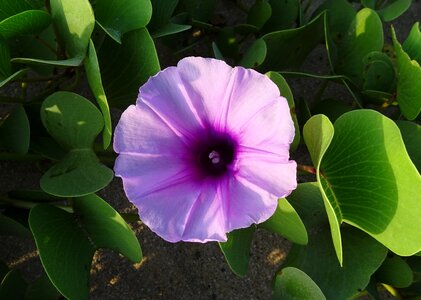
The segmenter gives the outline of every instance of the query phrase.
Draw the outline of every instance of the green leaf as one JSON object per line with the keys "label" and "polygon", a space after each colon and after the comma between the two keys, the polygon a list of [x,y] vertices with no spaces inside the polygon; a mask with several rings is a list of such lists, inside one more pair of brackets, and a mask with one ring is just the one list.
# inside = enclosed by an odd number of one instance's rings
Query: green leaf
{"label": "green leaf", "polygon": [[43,190],[48,193],[56,196],[65,197],[83,196],[100,190],[108,185],[114,177],[112,170],[100,163],[93,150],[87,148],[85,149],[74,149],[69,151],[64,158],[54,165],[46,172],[45,172],[40,181],[40,185]]}
{"label": "green leaf", "polygon": [[404,288],[410,286],[413,281],[413,273],[409,265],[400,257],[392,254],[386,258],[380,268],[376,271],[375,276],[376,280],[379,282],[390,285],[394,287],[400,288]]}
{"label": "green leaf", "polygon": [[309,242],[307,246],[293,245],[282,267],[294,267],[299,268],[312,278],[322,291],[328,300],[348,299],[366,287],[372,275],[382,263],[387,253],[387,249],[372,238],[359,230],[351,227],[342,227],[343,255],[343,267],[338,264],[336,253],[332,246],[332,241],[328,223],[329,222],[323,207],[323,201],[317,183],[303,183],[287,198],[300,215],[309,231]]}
{"label": "green leaf", "polygon": [[89,293],[89,278],[92,259],[95,250],[104,247],[119,251],[124,255],[135,262],[139,262],[141,258],[140,247],[134,234],[118,213],[102,199],[94,195],[90,195],[82,198],[75,199],[74,214],[69,213],[56,207],[44,204],[37,206],[31,210],[29,218],[30,227],[33,233],[41,261],[48,276],[54,285],[67,299],[88,299]]}
{"label": "green leaf", "polygon": [[404,51],[408,54],[409,57],[418,62],[418,64],[421,64],[421,34],[420,29],[419,22],[416,22],[411,29],[411,30],[408,36],[404,42],[402,46]]}
{"label": "green leaf", "polygon": [[[323,115],[315,115],[309,119],[303,128],[303,136],[312,160],[317,172],[317,179],[320,184],[320,164],[334,136],[334,127],[327,117]],[[339,227],[342,221],[341,216],[337,211],[339,208],[337,203],[332,203],[329,198],[325,193],[320,186],[322,193],[323,199],[329,222],[334,246],[339,262],[342,265],[343,260],[342,245],[340,227]]]}
{"label": "green leaf", "polygon": [[212,42],[212,48],[214,56],[214,58],[221,60],[225,60],[224,57],[218,47],[216,43],[214,42]]}
{"label": "green leaf", "polygon": [[246,275],[248,267],[250,256],[250,248],[255,228],[256,227],[252,226],[247,228],[235,230],[229,233],[228,234],[228,240],[225,242],[220,242],[219,245],[223,253],[228,264],[233,272],[238,276],[242,277]]}
{"label": "green leaf", "polygon": [[363,58],[369,53],[375,51],[380,51],[383,47],[383,30],[382,23],[376,12],[368,8],[364,8],[357,13],[354,20],[343,38],[337,46],[337,56],[334,60],[335,70],[336,73],[348,76],[358,85],[360,85],[362,81],[363,65]]}
{"label": "green leaf", "polygon": [[27,10],[35,9],[37,7],[34,7],[33,3],[30,3],[33,1],[26,1],[6,0],[1,0],[0,21],[1,21],[9,17],[20,13]]}
{"label": "green leaf", "polygon": [[15,58],[11,59],[12,62],[19,63],[27,64],[44,65],[50,65],[62,67],[76,67],[80,66],[83,61],[84,57],[79,56],[71,58],[62,60],[50,60],[31,58]]}
{"label": "green leaf", "polygon": [[168,23],[168,24],[153,32],[152,37],[155,38],[162,37],[178,33],[185,31],[191,28],[191,25],[178,24],[174,23]]}
{"label": "green leaf", "polygon": [[405,117],[410,120],[414,120],[419,114],[421,110],[421,85],[418,84],[421,82],[421,68],[416,60],[411,60],[411,58],[403,49],[400,43],[397,41],[395,32],[392,26],[392,36],[394,47],[396,53],[397,75],[397,101],[402,112]]}
{"label": "green leaf", "polygon": [[158,0],[151,0],[152,6],[152,16],[150,21],[148,25],[148,29],[155,34],[157,30],[164,27],[168,24],[173,13],[179,1],[180,0],[168,0],[164,1]]}
{"label": "green leaf", "polygon": [[[271,70],[275,69],[280,70],[286,68],[294,68],[299,67],[304,60],[308,55],[324,38],[324,13],[323,13],[306,25],[298,28],[278,31],[266,34],[262,38],[266,43],[267,49],[267,53],[265,61],[258,69],[265,70]],[[288,48],[284,46],[288,44]]]}
{"label": "green leaf", "polygon": [[120,215],[106,202],[94,194],[91,194],[86,196],[74,199],[73,207],[84,227],[97,248],[108,248],[120,253],[133,262],[140,262],[142,258],[142,252],[136,236],[132,230]]}
{"label": "green leaf", "polygon": [[12,67],[10,61],[11,56],[9,46],[6,41],[2,38],[0,36],[0,73],[1,87],[8,82],[4,79],[6,78],[12,75]]}
{"label": "green leaf", "polygon": [[264,75],[269,77],[278,87],[281,95],[287,99],[289,106],[292,119],[294,123],[295,130],[295,134],[294,139],[290,147],[290,151],[294,151],[298,146],[300,142],[301,135],[296,113],[295,103],[292,92],[287,82],[284,77],[280,74],[276,72],[269,72]]}
{"label": "green leaf", "polygon": [[389,65],[383,61],[377,60],[369,64],[365,69],[363,77],[363,89],[366,90],[386,91],[390,91],[393,89],[395,80],[395,73],[394,68]]}
{"label": "green leaf", "polygon": [[46,12],[41,10],[28,10],[12,16],[5,19],[0,22],[0,34],[3,38],[8,39],[16,36],[22,34],[35,34],[39,33],[45,29],[51,23],[51,19],[50,15]]}
{"label": "green leaf", "polygon": [[31,234],[27,228],[20,223],[0,213],[0,236],[3,235],[11,235],[20,237],[27,238],[31,237]]}
{"label": "green leaf", "polygon": [[244,55],[239,64],[240,65],[246,68],[255,68],[262,64],[264,62],[266,55],[267,48],[266,47],[266,43],[261,39],[257,39],[247,50]]}
{"label": "green leaf", "polygon": [[421,174],[421,150],[420,152],[421,146],[421,126],[415,123],[408,121],[396,121],[397,124],[400,130],[407,151],[412,161],[417,168]]}
{"label": "green leaf", "polygon": [[85,57],[95,22],[94,14],[91,6],[88,0],[50,0],[51,12],[54,23],[60,35],[64,42],[66,50],[70,58],[77,57]]}
{"label": "green leaf", "polygon": [[271,5],[267,2],[264,0],[260,1],[256,1],[250,8],[248,12],[247,19],[247,23],[260,29],[268,21],[271,16],[272,12]]}
{"label": "green leaf", "polygon": [[7,196],[12,199],[20,200],[24,200],[32,202],[52,202],[56,201],[56,202],[64,200],[62,198],[53,196],[44,192],[40,190],[35,190],[21,189],[19,190],[13,190],[7,193]]}
{"label": "green leaf", "polygon": [[43,103],[41,109],[41,118],[44,125],[50,135],[66,149],[69,150],[65,157],[47,171],[43,176],[40,183],[43,190],[51,194],[64,197],[73,196],[81,196],[95,192],[106,186],[110,182],[113,177],[113,172],[105,166],[101,164],[92,149],[94,140],[101,131],[103,127],[103,118],[100,112],[93,104],[83,97],[70,92],[56,92],[47,98]]}
{"label": "green leaf", "polygon": [[275,278],[274,295],[273,299],[286,300],[307,299],[318,300],[322,300],[327,298],[323,295],[323,293],[314,281],[304,272],[296,268],[292,267],[287,267],[279,271]]}
{"label": "green leaf", "polygon": [[18,270],[10,270],[6,275],[1,282],[0,289],[0,299],[24,299],[25,293],[27,287],[27,283],[24,280],[20,274]]}
{"label": "green leaf", "polygon": [[302,245],[306,245],[308,241],[307,231],[300,217],[295,210],[288,201],[287,199],[278,199],[278,206],[275,212],[268,220],[258,226],[262,228],[278,234],[286,238],[294,243]]}
{"label": "green leaf", "polygon": [[407,256],[412,255],[421,250],[421,221],[419,217],[421,210],[419,203],[421,199],[421,177],[406,151],[399,129],[394,122],[381,114],[371,110],[356,110],[343,115],[335,123],[335,133],[329,147],[323,157],[318,174],[318,179],[325,197],[335,209],[337,219],[362,229],[398,255]]}
{"label": "green leaf", "polygon": [[110,112],[107,100],[104,89],[102,83],[101,74],[97,56],[94,44],[91,39],[88,50],[88,54],[84,62],[85,69],[88,82],[90,86],[92,92],[97,101],[102,113],[104,121],[104,126],[102,138],[103,138],[103,148],[106,149],[110,145],[112,132],[112,128]]}
{"label": "green leaf", "polygon": [[389,22],[397,18],[410,8],[411,4],[411,0],[391,0],[393,1],[388,1],[387,6],[384,7],[378,10],[376,11],[384,22]]}
{"label": "green leaf", "polygon": [[5,148],[15,153],[21,154],[25,154],[28,152],[30,140],[30,126],[28,118],[24,109],[22,105],[17,105],[15,109],[8,115],[7,115],[5,120],[0,125],[0,145]]}
{"label": "green leaf", "polygon": [[263,32],[271,32],[291,28],[294,23],[298,19],[299,9],[300,5],[298,0],[287,0],[283,1],[275,0],[268,0],[271,7],[271,15],[268,21],[264,25],[262,29]]}
{"label": "green leaf", "polygon": [[121,43],[121,39],[122,35],[132,30],[143,28],[147,25],[152,15],[152,6],[150,0],[128,0],[124,1],[116,0],[95,0],[95,15],[98,22],[108,35],[113,38],[116,42]]}
{"label": "green leaf", "polygon": [[122,44],[120,45],[109,39],[105,40],[98,54],[98,58],[101,66],[101,74],[106,94],[109,102],[111,106],[126,107],[131,104],[135,103],[138,93],[139,87],[148,80],[150,76],[155,75],[160,69],[159,62],[153,41],[146,28],[137,30],[131,31],[123,36]]}

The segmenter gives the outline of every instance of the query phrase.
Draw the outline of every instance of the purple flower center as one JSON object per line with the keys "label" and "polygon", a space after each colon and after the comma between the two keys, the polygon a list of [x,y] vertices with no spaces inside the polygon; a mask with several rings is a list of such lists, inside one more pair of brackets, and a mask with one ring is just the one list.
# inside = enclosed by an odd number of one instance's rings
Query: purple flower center
{"label": "purple flower center", "polygon": [[211,134],[209,137],[203,140],[195,147],[192,148],[197,158],[198,169],[202,175],[207,176],[218,177],[224,174],[228,171],[230,165],[234,160],[236,156],[236,149],[237,147],[235,141],[231,137],[227,135],[216,134]]}

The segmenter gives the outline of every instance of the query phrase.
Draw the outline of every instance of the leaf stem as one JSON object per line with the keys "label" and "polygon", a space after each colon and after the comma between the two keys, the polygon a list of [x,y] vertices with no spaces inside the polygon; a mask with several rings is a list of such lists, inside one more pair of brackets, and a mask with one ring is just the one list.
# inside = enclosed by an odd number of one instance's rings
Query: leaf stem
{"label": "leaf stem", "polygon": [[313,166],[298,164],[297,165],[297,170],[300,171],[316,175],[317,171]]}

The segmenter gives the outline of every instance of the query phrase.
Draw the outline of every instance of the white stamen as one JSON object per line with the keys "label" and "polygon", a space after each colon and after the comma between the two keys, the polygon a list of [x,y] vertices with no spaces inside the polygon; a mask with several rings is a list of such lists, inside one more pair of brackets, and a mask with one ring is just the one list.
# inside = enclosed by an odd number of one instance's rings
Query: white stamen
{"label": "white stamen", "polygon": [[220,163],[221,159],[220,160],[220,155],[217,151],[213,151],[208,155],[210,156],[208,156],[211,161],[213,164],[217,164]]}

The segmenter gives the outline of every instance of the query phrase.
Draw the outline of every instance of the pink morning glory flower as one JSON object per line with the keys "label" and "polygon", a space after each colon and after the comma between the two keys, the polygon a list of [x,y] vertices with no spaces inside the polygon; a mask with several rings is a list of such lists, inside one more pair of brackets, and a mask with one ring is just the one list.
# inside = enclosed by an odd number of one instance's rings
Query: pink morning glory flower
{"label": "pink morning glory flower", "polygon": [[137,207],[140,218],[150,229],[169,242],[186,241],[199,242],[216,241],[226,241],[228,232],[267,220],[275,212],[278,198],[288,196],[296,187],[296,162],[289,160],[289,148],[294,136],[294,127],[286,99],[280,96],[279,89],[269,78],[253,70],[240,67],[233,68],[220,60],[196,57],[188,57],[181,60],[176,67],[169,67],[152,77],[140,89],[136,105],[132,105],[125,110],[115,130],[114,149],[119,155],[115,164],[115,175],[121,177],[127,197]]}

